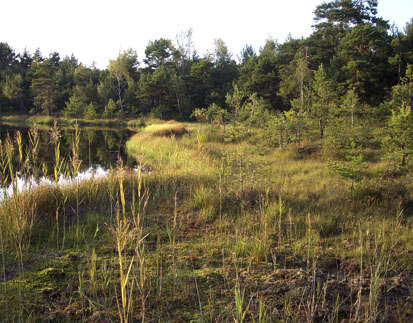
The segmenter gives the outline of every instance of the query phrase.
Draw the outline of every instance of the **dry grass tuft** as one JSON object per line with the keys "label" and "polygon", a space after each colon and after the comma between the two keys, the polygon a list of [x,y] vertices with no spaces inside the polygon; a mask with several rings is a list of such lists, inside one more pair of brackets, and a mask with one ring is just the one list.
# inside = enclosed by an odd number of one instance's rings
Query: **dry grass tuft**
{"label": "dry grass tuft", "polygon": [[186,127],[183,124],[173,121],[161,124],[153,124],[149,126],[144,129],[144,132],[149,133],[153,136],[164,137],[173,137],[171,136],[179,137],[183,136],[187,131]]}

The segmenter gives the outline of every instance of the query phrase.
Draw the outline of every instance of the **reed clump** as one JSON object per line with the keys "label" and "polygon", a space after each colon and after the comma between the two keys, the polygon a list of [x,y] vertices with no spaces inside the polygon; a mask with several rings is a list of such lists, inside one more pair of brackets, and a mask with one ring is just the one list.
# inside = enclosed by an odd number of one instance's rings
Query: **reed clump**
{"label": "reed clump", "polygon": [[143,132],[148,134],[152,136],[167,137],[173,137],[171,136],[179,137],[187,133],[187,129],[186,129],[185,125],[182,124],[177,122],[166,122],[168,123],[157,124],[157,123],[149,125],[143,129]]}

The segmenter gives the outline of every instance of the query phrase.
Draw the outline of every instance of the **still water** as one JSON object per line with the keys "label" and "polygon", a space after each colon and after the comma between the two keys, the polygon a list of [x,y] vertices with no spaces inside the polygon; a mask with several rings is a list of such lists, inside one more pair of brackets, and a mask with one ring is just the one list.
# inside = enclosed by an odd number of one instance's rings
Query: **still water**
{"label": "still water", "polygon": [[[109,129],[84,127],[80,128],[79,157],[81,161],[79,172],[75,179],[62,175],[59,178],[59,183],[64,184],[69,183],[74,180],[81,180],[92,177],[101,177],[106,176],[109,168],[115,167],[121,158],[123,165],[130,168],[136,168],[136,161],[127,155],[125,147],[125,142],[135,133],[130,130]],[[55,146],[51,139],[50,128],[42,126],[39,130],[39,138],[38,157],[36,170],[36,174],[27,174],[23,177],[18,175],[15,183],[20,191],[34,186],[46,184],[50,185],[52,181],[50,177],[53,173],[53,169],[55,162]],[[23,149],[30,147],[29,134],[30,127],[0,124],[0,141],[4,144],[8,136],[13,142],[15,147],[13,154],[15,158],[13,169],[18,172],[17,156],[18,154],[15,138],[18,131],[22,134]],[[64,128],[60,130],[60,154],[68,165],[71,154],[75,133],[73,128]],[[8,197],[11,193],[10,181],[3,178],[3,184],[0,180],[0,199],[4,198],[5,192]],[[8,171],[3,163],[3,172]],[[62,173],[65,172],[63,166]]]}

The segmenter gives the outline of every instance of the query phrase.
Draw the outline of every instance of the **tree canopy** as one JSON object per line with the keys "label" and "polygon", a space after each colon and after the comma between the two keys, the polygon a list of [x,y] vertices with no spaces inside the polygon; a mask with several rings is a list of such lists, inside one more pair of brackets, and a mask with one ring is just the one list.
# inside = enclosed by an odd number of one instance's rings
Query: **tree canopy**
{"label": "tree canopy", "polygon": [[[135,50],[131,49],[122,52],[103,70],[81,64],[74,56],[62,58],[58,52],[52,52],[47,58],[38,49],[32,54],[28,52],[16,53],[8,43],[0,43],[0,113],[34,113],[58,115],[70,114],[74,117],[84,117],[89,106],[90,114],[97,117],[112,115],[131,117],[151,113],[163,117],[188,118],[196,108],[205,108],[214,103],[226,110],[230,108],[226,101],[227,94],[233,95],[236,86],[248,95],[255,95],[269,111],[284,111],[298,104],[309,111],[312,105],[315,112],[313,85],[321,67],[337,97],[343,97],[350,91],[357,99],[358,105],[379,106],[382,102],[395,101],[395,91],[401,91],[408,67],[413,64],[413,19],[400,29],[389,26],[388,22],[377,15],[378,0],[336,0],[320,4],[314,11],[313,33],[306,38],[296,39],[288,37],[283,44],[269,38],[257,53],[251,45],[246,45],[235,60],[224,41],[216,38],[213,50],[199,57],[192,41],[192,30],[182,31],[174,40],[163,38],[148,41],[141,65]],[[109,106],[111,112],[104,114]],[[393,89],[397,84],[401,87]]]}

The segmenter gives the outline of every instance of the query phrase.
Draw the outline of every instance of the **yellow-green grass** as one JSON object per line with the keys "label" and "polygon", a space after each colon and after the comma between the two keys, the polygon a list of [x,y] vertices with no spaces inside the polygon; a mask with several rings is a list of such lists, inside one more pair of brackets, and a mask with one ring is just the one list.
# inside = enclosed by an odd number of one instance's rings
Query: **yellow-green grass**
{"label": "yellow-green grass", "polygon": [[107,119],[94,119],[72,118],[58,118],[59,125],[72,125],[76,123],[82,126],[106,127],[117,128],[123,128],[138,129],[142,128],[145,124],[145,120],[143,118],[130,120],[130,119],[115,118]]}
{"label": "yellow-green grass", "polygon": [[195,147],[188,144],[191,142],[191,133],[181,138],[178,136],[186,133],[186,129],[184,125],[176,122],[170,122],[165,124],[153,124],[144,128],[142,131],[132,136],[126,144],[128,154],[134,157],[140,163],[159,169],[163,172],[177,172],[191,174],[195,177],[204,174],[208,171],[211,171],[211,160]]}
{"label": "yellow-green grass", "polygon": [[52,125],[55,119],[54,117],[49,116],[37,115],[33,116],[25,115],[9,115],[5,116],[0,116],[0,121],[5,122],[11,122],[29,124],[48,124]]}
{"label": "yellow-green grass", "polygon": [[[253,139],[261,130],[251,129],[252,137],[238,143],[227,143],[222,140],[223,128],[215,130],[212,135],[208,126],[184,125],[191,130],[182,136],[156,135],[164,130],[183,126],[174,122],[159,124],[159,121],[136,134],[126,143],[129,154],[150,168],[143,174],[143,182],[140,187],[135,173],[122,176],[126,202],[125,220],[136,221],[131,210],[138,208],[139,193],[146,189],[150,197],[143,213],[143,229],[146,235],[143,272],[136,259],[142,257],[131,244],[123,255],[123,264],[132,264],[131,278],[123,293],[131,295],[135,306],[130,320],[142,320],[143,314],[148,321],[230,321],[236,317],[236,305],[246,311],[247,321],[259,321],[260,303],[268,321],[334,321],[336,316],[349,321],[371,321],[381,315],[401,320],[407,317],[410,280],[413,268],[410,259],[413,251],[410,238],[413,234],[411,217],[401,210],[399,201],[383,196],[382,199],[369,200],[370,190],[384,184],[379,178],[386,168],[386,163],[375,157],[367,163],[369,176],[356,186],[352,195],[350,190],[351,183],[341,179],[328,168],[328,161],[320,151],[305,155],[292,146],[282,149],[264,145]],[[36,319],[59,319],[60,312],[77,320],[117,320],[118,308],[122,308],[119,285],[119,263],[109,228],[113,228],[117,203],[122,204],[121,187],[118,175],[61,190],[40,189],[21,200],[36,201],[36,215],[40,227],[48,219],[51,224],[43,230],[33,231],[33,240],[43,237],[42,247],[47,246],[45,231],[52,232],[52,245],[60,238],[59,255],[47,256],[49,262],[42,266],[36,263],[25,278],[16,278],[9,282],[15,302],[8,305],[18,314],[18,308],[11,306],[22,301]],[[53,221],[57,200],[67,207],[66,245],[73,249],[62,249],[62,231],[57,234]],[[81,198],[81,225],[88,229],[81,230],[81,247],[76,242],[73,210],[76,204],[76,189]],[[54,300],[37,287],[31,287],[40,281],[55,291],[62,290],[69,283],[77,287]],[[37,296],[29,300],[18,297],[18,282],[25,282],[31,292]],[[407,190],[404,198],[411,197],[411,188],[405,182],[407,178],[394,178],[396,185],[405,185]],[[35,310],[31,304],[48,302],[50,311]],[[72,254],[76,265],[62,261]],[[245,292],[244,304],[235,295]],[[30,203],[22,204],[20,209],[30,210]],[[97,252],[97,265],[93,264],[93,252]],[[11,236],[7,241],[10,250],[13,246]],[[12,201],[3,205],[14,209]],[[379,154],[379,151],[370,150],[369,155]],[[0,302],[0,309],[6,309],[6,304]],[[124,230],[135,233],[131,226]],[[50,274],[56,272],[51,283]],[[61,278],[59,269],[65,271]],[[10,269],[11,256],[7,262]]]}
{"label": "yellow-green grass", "polygon": [[[248,190],[258,190],[258,194],[263,194],[267,189],[273,197],[279,196],[284,200],[292,215],[295,232],[298,232],[297,243],[301,243],[301,238],[306,238],[306,230],[308,213],[312,219],[315,230],[325,237],[325,241],[328,245],[338,236],[344,238],[361,224],[365,231],[369,224],[364,219],[373,218],[375,224],[389,225],[382,218],[383,212],[396,212],[397,203],[390,204],[383,202],[381,206],[371,207],[366,207],[366,199],[353,197],[350,191],[351,184],[341,179],[327,168],[328,162],[322,156],[317,155],[299,159],[295,158],[295,152],[290,150],[273,149],[265,154],[249,154],[248,149],[254,148],[245,142],[241,144],[230,144],[211,142],[206,142],[197,147],[196,136],[194,132],[180,139],[164,139],[147,136],[145,131],[135,135],[127,145],[129,153],[133,154],[139,160],[146,162],[155,167],[161,173],[171,175],[179,172],[188,174],[190,180],[196,182],[195,178],[210,178],[213,182],[204,184],[194,190],[194,196],[200,196],[208,203],[217,203],[217,189],[219,178],[219,167],[223,155],[244,156],[246,164],[251,163],[249,167],[245,165],[245,170],[235,169],[240,173],[244,171],[245,188],[240,188],[237,177],[241,174],[234,174],[235,178],[226,179],[225,188],[227,194],[240,194],[245,203],[247,198],[259,198],[255,195],[250,196],[244,195]],[[367,165],[371,176],[379,173],[385,166],[385,162],[374,162]],[[360,194],[370,185],[375,185],[375,181],[367,179],[356,187]],[[217,208],[198,201],[198,205],[203,203],[201,212],[217,212]],[[400,236],[406,236],[412,230],[408,227],[404,227],[404,233]],[[347,254],[346,249],[338,249],[343,255]],[[251,173],[255,173],[255,179],[250,178]],[[236,203],[241,201],[232,196]]]}
{"label": "yellow-green grass", "polygon": [[185,134],[187,132],[185,127],[183,124],[173,121],[169,121],[171,122],[161,123],[156,123],[149,125],[143,129],[143,132],[149,134],[153,136],[166,137],[177,136],[181,136]]}
{"label": "yellow-green grass", "polygon": [[104,127],[119,128],[141,129],[147,122],[155,122],[151,119],[147,119],[142,118],[136,119],[124,119],[120,118],[102,119],[94,119],[72,118],[67,118],[51,116],[37,115],[5,115],[0,117],[0,122],[5,123],[12,124],[39,125],[52,125],[57,120],[59,127],[72,126],[76,123],[82,126]]}

